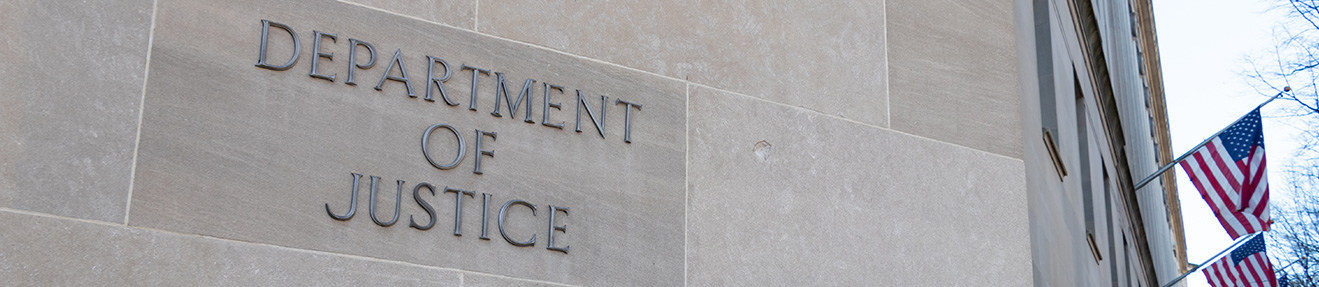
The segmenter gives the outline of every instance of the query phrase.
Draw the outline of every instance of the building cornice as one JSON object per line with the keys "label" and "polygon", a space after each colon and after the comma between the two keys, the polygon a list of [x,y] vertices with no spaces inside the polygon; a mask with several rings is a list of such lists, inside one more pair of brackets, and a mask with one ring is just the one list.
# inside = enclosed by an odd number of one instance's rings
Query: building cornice
{"label": "building cornice", "polygon": [[[1133,0],[1133,7],[1135,11],[1138,31],[1137,37],[1139,46],[1143,53],[1142,63],[1144,74],[1142,78],[1148,88],[1149,96],[1147,104],[1150,108],[1153,137],[1156,143],[1157,162],[1162,166],[1168,164],[1174,157],[1171,150],[1170,130],[1167,115],[1166,102],[1162,82],[1161,63],[1155,22],[1151,0]],[[1169,214],[1169,222],[1172,228],[1179,270],[1185,272],[1188,268],[1186,254],[1186,246],[1175,172],[1166,172],[1161,175],[1162,183],[1165,189],[1165,201]]]}

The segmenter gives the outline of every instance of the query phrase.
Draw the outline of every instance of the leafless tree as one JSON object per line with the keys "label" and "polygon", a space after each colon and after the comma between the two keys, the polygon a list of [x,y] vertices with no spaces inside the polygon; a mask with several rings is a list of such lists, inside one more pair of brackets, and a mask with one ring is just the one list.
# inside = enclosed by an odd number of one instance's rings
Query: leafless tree
{"label": "leafless tree", "polygon": [[[1276,9],[1287,11],[1288,16],[1280,25],[1279,38],[1270,55],[1250,60],[1253,68],[1248,75],[1254,82],[1259,93],[1271,96],[1283,91],[1284,87],[1291,87],[1293,91],[1283,94],[1282,99],[1288,103],[1285,116],[1298,116],[1319,117],[1319,77],[1319,0],[1277,0],[1283,2]],[[1311,150],[1315,149],[1314,141],[1309,141],[1306,146]]]}
{"label": "leafless tree", "polygon": [[1280,98],[1282,108],[1274,109],[1277,114],[1265,116],[1286,118],[1301,130],[1297,139],[1300,145],[1295,154],[1278,156],[1286,173],[1287,177],[1272,184],[1277,187],[1290,187],[1289,197],[1274,196],[1271,201],[1274,222],[1268,235],[1270,248],[1269,253],[1275,261],[1278,275],[1288,274],[1291,286],[1319,287],[1319,84],[1319,0],[1276,0],[1275,11],[1287,14],[1278,24],[1278,39],[1270,52],[1250,60],[1253,68],[1246,73],[1260,94],[1274,96],[1288,86],[1293,90]]}
{"label": "leafless tree", "polygon": [[1319,197],[1313,192],[1319,184],[1319,175],[1313,167],[1303,170],[1290,170],[1293,177],[1293,185],[1298,191],[1306,187],[1309,192],[1304,193],[1298,192],[1293,203],[1284,205],[1275,205],[1274,225],[1268,235],[1271,246],[1270,255],[1276,260],[1275,268],[1283,269],[1276,271],[1280,276],[1285,272],[1291,281],[1290,286],[1319,286],[1319,259],[1319,225]]}

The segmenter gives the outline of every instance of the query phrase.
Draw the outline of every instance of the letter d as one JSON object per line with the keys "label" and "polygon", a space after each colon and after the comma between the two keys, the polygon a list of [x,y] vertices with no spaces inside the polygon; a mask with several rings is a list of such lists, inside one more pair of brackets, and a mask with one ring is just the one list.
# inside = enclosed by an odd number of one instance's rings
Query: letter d
{"label": "letter d", "polygon": [[[262,21],[259,57],[256,65],[257,67],[280,71],[290,69],[298,60],[300,53],[300,42],[296,34],[291,27],[283,24],[269,21],[263,19]],[[284,30],[289,33],[293,41],[294,50],[291,59],[285,64],[277,66],[267,63],[268,40],[270,27],[274,27]]]}

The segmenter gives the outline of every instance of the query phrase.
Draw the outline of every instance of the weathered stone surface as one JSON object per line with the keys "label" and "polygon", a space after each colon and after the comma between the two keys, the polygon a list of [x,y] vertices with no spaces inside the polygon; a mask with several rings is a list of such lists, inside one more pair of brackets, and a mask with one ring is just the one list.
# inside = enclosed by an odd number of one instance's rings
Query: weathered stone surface
{"label": "weathered stone surface", "polygon": [[[803,286],[826,285],[848,286],[879,285],[906,286],[1029,286],[1031,281],[1029,232],[1022,161],[957,146],[826,117],[810,111],[776,105],[741,96],[693,87],[690,97],[690,160],[688,205],[687,283],[696,286],[748,285]],[[930,276],[930,270],[958,276]]]}
{"label": "weathered stone surface", "polygon": [[475,29],[477,0],[461,0],[457,1],[447,0],[341,0],[345,2],[355,3],[421,19],[449,25],[466,29]]}
{"label": "weathered stone surface", "polygon": [[1021,112],[1017,70],[1014,16],[1011,1],[938,1],[900,1],[887,3],[888,49],[892,127],[897,130],[1015,158],[1022,158]]}
{"label": "weathered stone surface", "polygon": [[885,17],[883,1],[854,1],[825,6],[813,2],[635,1],[550,1],[536,2],[494,0],[480,2],[479,31],[605,61],[746,94],[785,104],[798,106],[879,126],[888,126],[885,62]]}
{"label": "weathered stone surface", "polygon": [[58,215],[111,222],[124,222],[145,69],[151,16],[152,0],[134,0],[117,2],[113,5],[88,5],[79,2],[19,0],[0,3],[0,206]]}
{"label": "weathered stone surface", "polygon": [[465,273],[463,279],[463,286],[466,287],[547,287],[570,286],[572,285],[567,285],[553,284],[544,282],[523,280],[512,278],[469,273]]}
{"label": "weathered stone surface", "polygon": [[0,278],[5,278],[5,284],[15,286],[335,286],[459,286],[459,272],[399,263],[296,250],[279,247],[146,230],[118,225],[101,224],[0,211],[0,221],[6,228],[6,232],[0,233]]}
{"label": "weathered stone surface", "polygon": [[[136,178],[129,224],[192,234],[401,261],[525,279],[579,285],[677,285],[682,279],[685,130],[684,83],[520,44],[333,1],[272,2],[266,1],[194,1],[159,2]],[[535,78],[533,125],[522,121],[523,106],[512,119],[504,102],[503,117],[492,117],[495,76],[480,76],[478,111],[468,111],[471,71],[457,71],[463,64],[504,72],[515,95],[526,78]],[[262,18],[289,25],[296,31],[303,48],[299,62],[287,72],[256,67]],[[448,123],[466,138],[466,157],[456,169],[442,170],[431,166],[421,153],[422,131],[434,123]],[[448,106],[435,94],[435,102],[424,101],[426,55],[444,58],[455,71],[446,88],[459,106]],[[369,41],[381,54],[374,68],[357,71],[357,86],[345,85],[350,38]],[[603,139],[584,114],[583,133],[573,132],[576,88],[584,91],[599,114],[599,95],[608,95]],[[514,206],[509,214],[507,230],[518,241],[537,235],[534,247],[518,247],[504,241],[495,225],[499,206],[510,199],[524,199],[538,207],[534,218],[526,207]],[[403,180],[401,217],[390,227],[377,226],[370,217],[369,176],[381,176],[378,217],[387,222],[393,215],[398,180]],[[337,75],[334,82],[309,77],[313,30],[337,34],[337,42],[324,41],[321,51],[335,53],[333,60],[320,59],[321,73]],[[418,98],[409,98],[403,84],[389,80],[379,92],[374,88],[399,48]],[[567,93],[552,96],[563,110],[552,110],[551,122],[567,121],[563,130],[541,126],[542,82],[565,86]],[[569,214],[557,213],[558,225],[567,225],[567,233],[556,232],[557,245],[571,247],[568,254],[547,250],[549,205],[569,207]],[[426,231],[408,227],[412,219],[423,225],[430,219],[412,197],[412,188],[423,181],[435,185],[435,195],[422,188],[419,196],[436,209],[435,227]],[[270,63],[283,63],[291,56],[291,38],[283,30],[271,29]],[[475,198],[464,198],[462,236],[453,236],[454,193],[443,193],[445,187],[475,191]],[[436,162],[448,162],[455,153],[453,135],[441,129],[432,136]],[[333,220],[327,212],[346,213],[354,173],[362,174],[355,218],[345,221]],[[494,157],[482,156],[484,174],[474,174],[476,129],[498,133],[484,138],[484,150],[494,150]],[[479,240],[482,192],[492,194],[489,240]],[[625,106],[613,103],[618,98],[645,105],[632,111],[632,143],[624,143]]]}

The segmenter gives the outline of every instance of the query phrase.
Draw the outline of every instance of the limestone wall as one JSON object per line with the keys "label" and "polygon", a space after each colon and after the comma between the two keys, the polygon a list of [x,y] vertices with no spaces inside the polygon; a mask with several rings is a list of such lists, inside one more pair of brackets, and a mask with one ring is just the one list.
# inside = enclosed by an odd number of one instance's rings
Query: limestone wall
{"label": "limestone wall", "polygon": [[19,285],[181,285],[704,286],[749,285],[1028,286],[1032,282],[1015,12],[1011,2],[921,1],[814,3],[647,1],[277,1],[126,0],[109,3],[20,0],[0,5],[0,224],[0,278]]}

